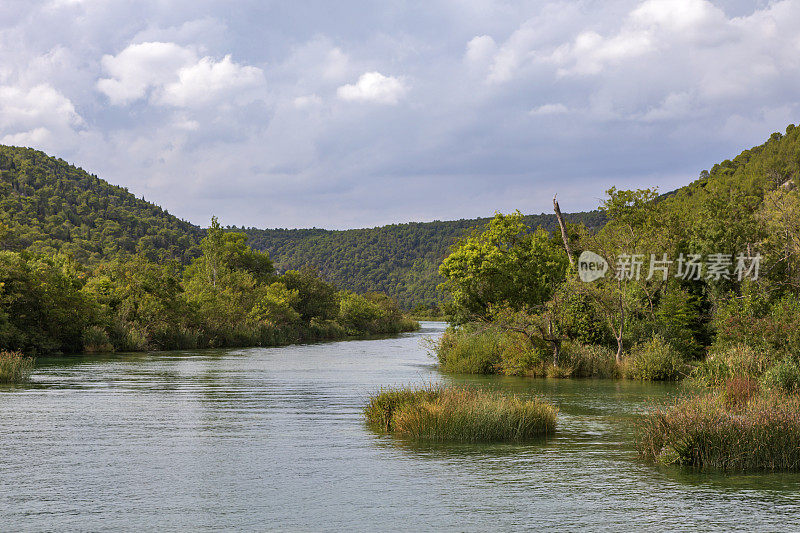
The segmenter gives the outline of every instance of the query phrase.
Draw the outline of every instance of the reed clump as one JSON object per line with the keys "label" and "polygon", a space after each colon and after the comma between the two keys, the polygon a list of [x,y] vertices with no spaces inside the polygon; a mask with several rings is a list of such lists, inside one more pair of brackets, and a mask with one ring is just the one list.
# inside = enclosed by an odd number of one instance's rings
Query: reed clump
{"label": "reed clump", "polygon": [[27,357],[20,352],[0,351],[0,383],[19,383],[28,381],[33,368],[34,362],[33,358]]}
{"label": "reed clump", "polygon": [[438,442],[518,442],[552,434],[555,429],[557,408],[541,399],[502,394],[498,392],[461,386],[429,386],[418,388],[400,388],[384,389],[372,396],[365,409],[365,416],[368,423],[373,429],[411,439]]}
{"label": "reed clump", "polygon": [[756,382],[739,379],[728,383],[720,391],[678,400],[673,404],[658,408],[643,419],[637,430],[636,444],[641,457],[662,463],[689,466],[704,470],[741,471],[800,471],[800,396],[768,391],[758,392]]}

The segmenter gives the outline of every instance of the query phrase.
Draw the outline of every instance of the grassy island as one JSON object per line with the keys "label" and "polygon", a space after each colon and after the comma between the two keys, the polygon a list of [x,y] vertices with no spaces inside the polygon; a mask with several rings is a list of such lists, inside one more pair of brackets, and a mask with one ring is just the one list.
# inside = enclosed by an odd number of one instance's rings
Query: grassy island
{"label": "grassy island", "polygon": [[33,359],[25,356],[21,353],[17,352],[0,351],[0,383],[20,383],[28,380],[31,371],[33,367]]}
{"label": "grassy island", "polygon": [[557,408],[541,399],[505,395],[497,392],[458,386],[428,386],[430,387],[385,389],[372,396],[365,410],[366,421],[375,430],[417,440],[444,442],[517,442],[552,434],[555,429]]}
{"label": "grassy island", "polygon": [[666,464],[675,464],[705,470],[740,471],[800,471],[800,397],[781,393],[760,393],[745,380],[735,380],[723,391],[681,399],[671,405],[659,408],[645,418],[638,428],[636,442],[640,455],[644,458]]}

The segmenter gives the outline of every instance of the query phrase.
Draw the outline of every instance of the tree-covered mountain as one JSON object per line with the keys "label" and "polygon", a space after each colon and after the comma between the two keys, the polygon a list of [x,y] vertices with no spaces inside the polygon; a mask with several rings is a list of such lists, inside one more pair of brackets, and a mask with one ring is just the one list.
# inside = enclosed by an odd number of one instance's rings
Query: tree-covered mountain
{"label": "tree-covered mountain", "polygon": [[140,254],[151,260],[178,259],[185,262],[199,254],[198,244],[204,233],[199,227],[171,215],[160,207],[137,197],[124,188],[115,186],[64,161],[29,148],[0,146],[0,223],[9,228],[1,247],[13,250],[27,250],[49,254],[61,252],[84,264],[91,264],[123,255]]}
{"label": "tree-covered mountain", "polygon": [[[28,148],[0,146],[0,231],[5,225],[9,230],[0,232],[0,248],[51,254],[61,252],[84,264],[93,264],[123,256],[138,254],[154,261],[177,259],[185,263],[199,254],[198,244],[206,230],[169,214],[165,210],[62,160]],[[342,288],[358,292],[381,291],[393,297],[405,308],[440,303],[438,266],[452,244],[488,219],[399,224],[375,228],[334,231],[321,229],[273,230],[246,229],[251,247],[269,253],[280,272],[309,265],[317,267],[324,278]],[[604,223],[600,212],[567,215],[568,220],[596,227]],[[533,215],[526,217],[527,224],[553,229],[557,223],[553,215]]]}
{"label": "tree-covered mountain", "polygon": [[[390,295],[407,309],[422,305],[432,306],[442,302],[443,296],[436,288],[442,281],[437,269],[453,244],[470,233],[474,228],[483,226],[489,218],[397,224],[373,228],[336,231],[321,229],[265,229],[239,228],[249,236],[251,246],[269,253],[278,268],[283,270],[296,269],[308,264],[316,266],[325,278],[342,287],[359,292],[377,290]],[[582,223],[591,228],[601,227],[605,219],[599,211],[564,215],[569,222]],[[551,231],[558,226],[554,215],[525,215],[524,220],[531,228],[542,227]]]}
{"label": "tree-covered mountain", "polygon": [[[169,214],[161,208],[68,163],[32,149],[0,146],[0,248],[51,253],[60,251],[83,263],[90,264],[128,254],[143,254],[152,260],[175,258],[185,263],[199,254],[198,244],[206,230]],[[345,230],[227,228],[247,233],[252,248],[269,253],[279,271],[287,271],[309,265],[317,267],[324,278],[342,288],[359,292],[381,291],[393,297],[405,308],[436,305],[444,296],[436,289],[441,280],[437,269],[452,245],[476,228],[485,225],[489,218],[387,225],[382,227]],[[776,133],[766,143],[743,152],[734,159],[721,162],[687,186],[661,196],[682,203],[685,209],[701,213],[717,210],[715,217],[702,217],[708,227],[698,228],[695,234],[712,243],[727,233],[737,231],[737,218],[731,211],[751,210],[760,203],[766,183],[784,183],[799,164],[797,132],[791,125],[785,135]],[[567,221],[596,229],[605,224],[605,217],[600,211],[566,214]],[[554,214],[524,216],[524,223],[532,228],[541,227],[551,231],[558,227]],[[715,227],[708,226],[708,219],[720,221]],[[11,229],[3,237],[3,224]],[[716,194],[721,187],[729,192]]]}

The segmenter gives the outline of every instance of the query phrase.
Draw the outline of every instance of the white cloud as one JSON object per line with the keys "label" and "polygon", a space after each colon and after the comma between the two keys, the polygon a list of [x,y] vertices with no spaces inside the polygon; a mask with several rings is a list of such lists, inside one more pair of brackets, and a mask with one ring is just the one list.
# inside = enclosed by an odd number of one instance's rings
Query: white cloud
{"label": "white cloud", "polygon": [[568,112],[569,110],[564,104],[560,103],[555,103],[553,104],[545,104],[535,108],[530,111],[529,114],[534,116],[539,115],[549,115],[564,114]]}
{"label": "white cloud", "polygon": [[339,98],[349,101],[360,101],[394,105],[398,103],[399,99],[407,93],[407,88],[401,79],[390,76],[386,76],[378,72],[374,71],[362,74],[356,83],[342,86],[337,89],[337,94]]}
{"label": "white cloud", "polygon": [[339,48],[337,47],[330,50],[326,55],[326,59],[322,74],[324,78],[331,80],[339,80],[348,73],[349,61],[349,57]]}
{"label": "white cloud", "polygon": [[73,140],[76,132],[84,123],[71,101],[55,89],[47,84],[42,84],[26,89],[13,86],[0,86],[0,143],[29,146],[45,146],[51,148],[59,148]]}
{"label": "white cloud", "polygon": [[318,106],[322,104],[322,100],[319,96],[315,94],[300,96],[293,99],[294,106],[298,109],[306,109]]}
{"label": "white cloud", "polygon": [[497,46],[493,38],[487,35],[473,37],[467,44],[464,58],[467,63],[472,64],[482,64],[487,62],[494,54],[496,52]]}
{"label": "white cloud", "polygon": [[246,103],[258,98],[265,85],[263,71],[256,67],[236,64],[228,54],[220,62],[208,57],[198,58],[193,49],[166,42],[148,42],[130,45],[116,56],[105,55],[102,60],[103,67],[112,77],[99,80],[96,87],[107,96],[112,104],[122,105],[148,97],[154,103],[179,107],[200,107],[213,102]]}
{"label": "white cloud", "polygon": [[233,62],[229,54],[217,63],[211,57],[204,57],[195,64],[178,69],[178,81],[165,84],[157,102],[178,107],[199,107],[215,101],[241,104],[250,102],[258,98],[263,90],[265,82],[262,70],[256,67],[239,65]]}
{"label": "white cloud", "polygon": [[[798,118],[800,85],[800,0],[731,0],[479,1],[430,0],[423,12],[404,4],[341,2],[335,10],[311,13],[298,2],[277,3],[268,10],[234,10],[220,2],[88,1],[71,7],[17,0],[0,23],[0,142],[31,145],[79,164],[198,223],[206,223],[212,211],[231,223],[266,226],[340,226],[490,214],[495,209],[548,210],[543,190],[563,194],[566,210],[591,208],[609,185],[669,185],[759,142]],[[409,105],[355,106],[356,102]],[[364,112],[381,114],[366,121]]]}
{"label": "white cloud", "polygon": [[174,78],[178,70],[196,60],[196,54],[191,50],[170,42],[147,42],[131,45],[115,56],[105,55],[102,59],[103,69],[113,77],[98,80],[97,88],[108,97],[112,104],[123,105],[145,97],[149,89],[162,85]]}

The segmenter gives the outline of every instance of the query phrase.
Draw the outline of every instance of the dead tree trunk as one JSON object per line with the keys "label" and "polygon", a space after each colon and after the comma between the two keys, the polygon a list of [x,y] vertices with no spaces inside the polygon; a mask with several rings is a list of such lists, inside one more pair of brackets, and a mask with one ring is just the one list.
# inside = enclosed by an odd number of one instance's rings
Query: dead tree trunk
{"label": "dead tree trunk", "polygon": [[570,246],[565,223],[564,219],[557,201],[557,195],[554,195],[553,201],[554,209],[560,228],[563,241],[570,265],[574,267],[574,260]]}

